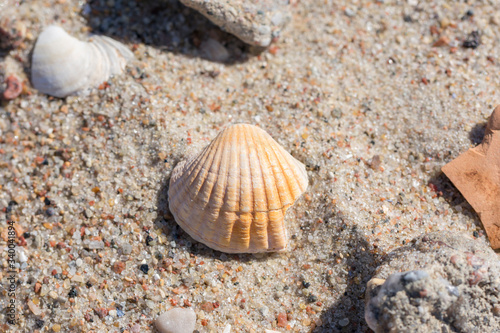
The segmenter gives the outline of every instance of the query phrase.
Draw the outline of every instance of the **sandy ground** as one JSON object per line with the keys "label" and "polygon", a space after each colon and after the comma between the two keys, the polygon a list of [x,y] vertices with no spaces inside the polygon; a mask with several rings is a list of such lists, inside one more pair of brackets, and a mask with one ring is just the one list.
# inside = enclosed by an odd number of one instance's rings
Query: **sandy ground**
{"label": "sandy ground", "polygon": [[[365,286],[383,255],[424,232],[448,229],[465,231],[475,237],[486,238],[477,215],[439,169],[446,163],[479,142],[488,116],[499,100],[500,5],[495,1],[424,1],[410,0],[292,1],[292,21],[283,34],[267,51],[257,50],[224,33],[199,14],[173,1],[146,1],[0,0],[0,14],[19,19],[28,27],[23,45],[0,56],[1,74],[29,72],[31,48],[42,28],[55,22],[80,39],[91,32],[104,34],[126,43],[136,56],[123,75],[109,80],[108,84],[79,96],[59,99],[40,94],[30,87],[17,99],[0,106],[0,227],[4,236],[9,218],[22,227],[26,245],[17,247],[16,326],[8,326],[4,310],[0,316],[2,332],[150,332],[156,315],[175,306],[191,306],[196,311],[198,332],[221,332],[228,323],[235,332],[263,332],[266,328],[286,332],[370,332],[363,319]],[[253,123],[263,128],[307,167],[311,187],[287,214],[291,237],[288,253],[260,255],[225,255],[194,241],[176,225],[166,206],[167,185],[172,168],[190,153],[201,150],[225,125],[238,122]],[[227,64],[210,61],[200,45],[209,38],[220,41],[232,55]],[[6,238],[1,239],[0,308],[8,306]],[[476,49],[464,48],[461,43],[475,30],[480,31],[481,43]],[[448,36],[451,45],[432,47],[441,36]],[[119,274],[111,267],[121,261],[124,269]],[[147,275],[139,268],[148,264]]]}

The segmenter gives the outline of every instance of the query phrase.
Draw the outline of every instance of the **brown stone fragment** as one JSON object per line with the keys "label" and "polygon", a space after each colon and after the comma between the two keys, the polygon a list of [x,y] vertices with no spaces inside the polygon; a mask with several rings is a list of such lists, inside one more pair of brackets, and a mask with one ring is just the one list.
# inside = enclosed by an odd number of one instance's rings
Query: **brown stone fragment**
{"label": "brown stone fragment", "polygon": [[446,36],[441,36],[433,45],[434,47],[438,47],[445,46],[449,45],[450,41],[450,39]]}
{"label": "brown stone fragment", "polygon": [[201,305],[201,309],[205,311],[206,312],[212,312],[214,309],[214,307],[212,303],[211,302],[207,302]]}
{"label": "brown stone fragment", "polygon": [[460,191],[465,198],[478,214],[482,222],[493,249],[500,249],[500,106],[497,106],[493,112],[487,125],[484,138],[482,143],[476,147],[468,150],[457,158],[444,166],[442,170]]}
{"label": "brown stone fragment", "polygon": [[5,83],[7,87],[3,92],[2,95],[3,99],[8,100],[12,100],[16,98],[21,94],[22,90],[22,83],[20,79],[15,75],[10,75],[10,76],[6,78]]}
{"label": "brown stone fragment", "polygon": [[288,322],[286,313],[279,313],[277,316],[277,326],[280,327],[285,328],[287,326],[287,322]]}
{"label": "brown stone fragment", "polygon": [[109,312],[108,309],[104,308],[97,308],[99,309],[94,309],[95,314],[100,318],[102,319],[103,318],[107,316]]}
{"label": "brown stone fragment", "polygon": [[119,274],[123,273],[122,272],[125,268],[125,263],[120,261],[118,261],[114,263],[112,268],[115,273]]}
{"label": "brown stone fragment", "polygon": [[374,170],[379,170],[381,165],[381,159],[379,155],[376,155],[372,157],[367,163],[370,168]]}

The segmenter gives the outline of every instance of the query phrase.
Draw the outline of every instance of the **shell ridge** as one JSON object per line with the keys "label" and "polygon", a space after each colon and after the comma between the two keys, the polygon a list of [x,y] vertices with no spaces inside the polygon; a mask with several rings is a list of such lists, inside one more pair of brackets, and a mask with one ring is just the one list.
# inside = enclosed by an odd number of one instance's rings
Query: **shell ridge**
{"label": "shell ridge", "polygon": [[[206,154],[199,154],[195,156],[201,156],[200,164],[209,159],[210,164],[207,168],[204,168],[202,164],[195,177],[186,172],[186,162],[177,166],[181,169],[177,172],[183,175],[178,177],[169,189],[169,193],[176,194],[170,197],[174,207],[179,204],[184,210],[178,214],[183,225],[188,229],[197,234],[187,221],[189,221],[193,214],[199,214],[203,208],[199,209],[197,201],[189,199],[190,195],[190,191],[193,187],[192,184],[197,183],[200,177],[202,177],[196,193],[196,197],[204,182],[209,171],[209,167],[212,162],[210,159],[215,156],[209,152]],[[213,148],[216,144],[210,144],[205,148]],[[202,175],[199,174],[203,171]]]}
{"label": "shell ridge", "polygon": [[[124,45],[105,36],[95,36],[93,43],[98,44],[102,47],[108,59],[110,60],[109,75],[113,75],[118,74],[125,68],[127,60],[131,60],[129,59],[130,54],[125,51],[126,50],[130,51]],[[111,61],[113,59],[117,60],[115,62]]]}
{"label": "shell ridge", "polygon": [[[267,249],[268,251],[273,248],[273,243],[274,237],[269,237],[269,235],[272,235],[272,225],[270,222],[271,216],[276,214],[270,214],[274,211],[282,209],[283,204],[280,197],[279,192],[278,185],[276,181],[272,181],[276,191],[276,196],[279,201],[280,208],[272,209],[268,209],[267,215],[268,217],[268,223],[266,227],[267,235],[268,235],[267,240]],[[281,221],[281,233],[286,236],[285,226],[284,221]],[[270,157],[269,150],[264,147],[263,151],[264,151],[265,156],[270,162]],[[268,136],[266,132],[261,133],[262,139],[268,142],[270,141],[267,136]],[[270,169],[274,179],[276,179],[276,176],[274,168],[272,165],[269,165],[269,169]],[[268,206],[269,208],[269,203]]]}
{"label": "shell ridge", "polygon": [[[247,131],[251,133],[250,134],[250,139],[252,142],[256,155],[256,162],[258,165],[258,170],[255,171],[260,171],[261,178],[260,179],[262,183],[263,192],[265,199],[265,209],[261,211],[257,209],[254,210],[254,221],[253,225],[254,229],[261,228],[266,230],[267,236],[266,238],[267,248],[266,250],[270,248],[270,242],[272,242],[273,237],[269,237],[269,232],[268,234],[270,224],[269,222],[270,218],[269,211],[269,200],[267,194],[265,177],[264,174],[263,163],[261,159],[261,152],[260,145],[255,142],[259,140],[256,137],[256,131]],[[257,218],[260,214],[258,213],[264,213],[266,216],[265,225],[257,225]],[[258,239],[253,239],[254,243],[260,240]],[[249,246],[252,243],[252,239],[249,240]],[[252,224],[250,228],[252,230]]]}
{"label": "shell ridge", "polygon": [[258,170],[260,170],[260,179],[266,201],[265,209],[260,211],[256,209],[255,208],[255,212],[268,212],[269,210],[269,203],[266,191],[266,186],[264,174],[265,174],[261,164],[263,164],[260,157],[259,150],[260,152],[259,146],[256,142],[253,132],[250,136],[254,147],[257,159],[257,163],[259,167]]}
{"label": "shell ridge", "polygon": [[[270,161],[271,155],[271,151],[277,161],[283,175],[282,177],[287,185],[287,189],[289,190],[289,186],[285,175],[281,165],[281,162],[273,148],[274,148],[275,142],[270,135],[265,132],[263,136],[272,148],[270,150],[264,149],[266,156]],[[270,216],[270,213],[276,211],[281,210],[284,218],[286,210],[285,208],[283,212],[284,205],[279,194],[279,191],[277,182],[273,182],[276,189],[278,199],[280,203],[280,208],[272,209],[268,210],[268,216]],[[284,219],[281,224],[281,233],[287,237],[286,229]],[[268,237],[267,242],[268,249],[272,249],[272,237]],[[276,179],[277,175],[275,171],[275,168],[271,166],[270,168],[274,178]],[[267,228],[268,235],[272,234],[271,233],[271,223],[268,223]]]}
{"label": "shell ridge", "polygon": [[218,141],[222,133],[222,132],[215,137],[213,141],[202,150],[197,156],[191,160],[193,161],[189,168],[185,170],[190,174],[199,166],[201,166],[196,175],[192,175],[192,177],[195,181],[202,169],[203,170],[209,170],[212,162],[211,161],[207,168],[203,168],[203,166],[207,160],[216,156],[212,153],[218,146]]}
{"label": "shell ridge", "polygon": [[[224,207],[224,203],[230,201],[229,194],[229,187],[231,172],[233,170],[238,170],[238,174],[234,178],[237,184],[239,183],[239,165],[240,167],[239,159],[240,155],[233,151],[233,146],[231,146],[229,151],[228,158],[228,166],[226,174],[225,189],[224,197],[223,202],[219,210],[219,214],[232,213],[236,213],[237,219],[228,221],[230,222],[224,225],[223,231],[225,232],[224,236],[225,246],[230,246],[231,240],[233,233],[235,223],[237,223],[239,217],[237,213],[237,209],[235,206],[232,211],[231,209],[225,210]],[[236,136],[236,140],[238,145],[240,144],[240,131],[234,131]],[[234,199],[235,204],[239,206],[237,198],[235,201]],[[236,157],[236,161],[232,160]],[[238,199],[238,197],[235,190],[236,195]],[[238,187],[236,184],[236,188]]]}
{"label": "shell ridge", "polygon": [[[253,176],[250,158],[249,157],[251,149],[249,143],[248,132],[245,126],[243,124],[241,132],[243,138],[242,147],[244,147],[247,154],[246,162],[247,174],[242,174],[240,171],[240,184],[249,184],[249,190],[250,200],[253,204],[254,200],[254,185],[251,180],[252,176]],[[249,238],[251,227],[252,222],[247,226],[245,225],[244,216],[241,215],[250,214],[253,220],[254,212],[254,205],[252,204],[249,212],[239,212],[237,221],[233,226],[233,231],[246,232],[241,238],[245,241],[244,246],[247,250],[250,244]],[[237,243],[237,239],[235,237],[235,232],[232,232],[231,243]],[[244,176],[248,176],[250,179],[249,183],[243,181]],[[240,201],[243,196],[241,192],[244,189],[241,186],[240,193]],[[241,159],[243,155],[240,154],[239,158]],[[242,160],[239,165],[243,165]]]}
{"label": "shell ridge", "polygon": [[[225,145],[223,144],[219,146],[219,150],[222,150],[218,167],[216,180],[212,189],[207,206],[210,211],[210,216],[214,217],[214,221],[211,221],[213,226],[210,230],[206,237],[214,242],[214,237],[218,236],[221,226],[217,223],[221,214],[221,209],[224,203],[225,194],[227,187],[228,176],[230,169],[230,158],[231,156],[230,145]],[[224,131],[226,132],[221,143],[225,142],[228,136],[230,137],[230,131]],[[222,170],[225,174],[220,174]],[[214,198],[218,200],[214,203]]]}
{"label": "shell ridge", "polygon": [[[236,177],[236,179],[238,186],[237,185],[238,210],[241,210],[241,202],[242,198],[241,191],[241,186],[242,182],[241,180],[242,176],[241,167],[243,163],[242,156],[239,150],[235,155],[236,155],[236,159],[238,162],[238,171]],[[233,236],[234,235],[235,227],[238,224],[242,224],[243,222],[241,219],[241,212],[237,211],[239,212],[236,212],[236,219],[233,223],[231,227],[229,241],[229,246],[231,245]],[[245,133],[242,131],[238,131],[238,135],[241,140],[240,144],[243,146],[243,144],[245,141]]]}
{"label": "shell ridge", "polygon": [[[258,180],[259,184],[261,184],[263,189],[264,189],[265,185],[264,186],[262,175],[262,171],[260,167],[260,160],[259,162],[259,168],[257,169],[252,167],[250,168],[251,174],[251,179],[253,180],[254,178]],[[251,142],[251,149],[254,153],[256,156],[258,161],[258,155],[256,150],[255,143],[253,136],[250,133],[248,142]],[[266,199],[266,209],[262,210],[258,209],[255,205],[255,196],[254,199],[254,204],[253,213],[267,211],[267,198]],[[253,186],[257,184],[252,181],[251,183],[252,185],[252,191],[254,191],[259,188]],[[256,164],[253,164],[251,159],[250,162],[251,166]],[[260,179],[255,177],[259,176],[261,176]],[[255,163],[255,159],[253,159],[253,162]],[[257,175],[257,172],[256,171],[260,171]]]}
{"label": "shell ridge", "polygon": [[[178,199],[182,200],[186,197],[196,198],[189,201],[189,206],[181,201],[180,204],[185,206],[185,221],[182,222],[191,233],[189,234],[196,236],[195,239],[202,242],[208,242],[212,240],[208,238],[204,241],[204,237],[201,236],[206,232],[212,233],[213,225],[213,221],[209,220],[210,223],[207,223],[208,212],[206,208],[212,194],[213,186],[213,180],[211,185],[210,192],[201,199],[199,194],[204,192],[210,184],[209,183],[211,178],[212,180],[216,179],[216,175],[212,178],[208,177],[214,174],[213,168],[218,168],[213,164],[217,162],[217,158],[220,154],[216,149],[214,154],[206,154],[208,162],[209,160],[209,165],[206,169],[202,166],[203,173],[198,174],[194,182],[196,185],[198,191],[195,197],[191,196],[190,190],[193,186],[184,185],[183,189],[180,190],[186,194]],[[219,143],[217,137],[211,144],[215,149]],[[197,224],[190,223],[187,221],[197,221]]]}
{"label": "shell ridge", "polygon": [[[273,183],[276,189],[277,197],[280,203],[280,208],[272,209],[268,210],[271,211],[281,209],[282,209],[284,205],[279,194],[279,190],[277,182],[273,182]],[[264,131],[263,135],[264,139],[268,142],[271,147],[274,145],[273,139],[268,135]],[[264,149],[264,151],[269,161],[272,157],[269,149]],[[275,169],[271,164],[270,169],[275,179],[277,178],[277,172],[276,174]],[[276,160],[277,160],[280,167],[281,169],[281,164],[279,160],[274,152],[274,149],[271,149]],[[285,178],[284,176],[283,174],[283,178]]]}
{"label": "shell ridge", "polygon": [[[287,177],[285,172],[286,181],[289,186],[290,192],[293,196],[293,203],[305,190],[299,181],[300,178],[304,176],[302,172],[298,173],[299,165],[296,163],[302,163],[297,160],[283,148],[280,146],[276,146],[279,148],[279,152],[283,160],[286,161],[289,166],[289,170],[292,172],[294,177]],[[298,188],[301,193],[298,196],[293,189]],[[293,186],[290,181],[294,182],[298,186]],[[305,176],[307,179],[307,174]]]}
{"label": "shell ridge", "polygon": [[98,85],[107,80],[110,76],[110,63],[111,61],[108,56],[102,45],[94,41],[87,44],[88,50],[92,50],[94,56],[89,58],[93,60],[93,68],[90,68],[88,72],[89,84],[93,86]]}
{"label": "shell ridge", "polygon": [[[220,211],[227,212],[238,212],[240,207],[239,199],[240,201],[240,196],[237,190],[240,184],[241,171],[241,157],[237,149],[235,152],[234,147],[231,147],[230,156],[230,162],[229,164],[230,168],[228,168],[226,184],[230,185],[230,180],[234,180],[234,188],[233,192],[235,197],[230,197],[231,193],[228,191],[230,190],[229,186],[226,186],[226,191],[224,199],[225,203],[235,203],[233,209],[228,205],[223,205]],[[242,135],[241,131],[235,131],[236,139],[238,147],[242,141]],[[232,174],[231,170],[235,170],[234,174]]]}
{"label": "shell ridge", "polygon": [[[199,239],[203,242],[207,242],[211,243],[214,242],[213,235],[215,234],[216,228],[215,222],[217,221],[218,215],[214,216],[213,206],[209,205],[216,187],[218,171],[221,165],[222,155],[223,154],[222,149],[227,133],[223,131],[220,136],[213,141],[215,154],[211,154],[210,166],[208,170],[198,193],[203,193],[203,198],[198,195],[195,198],[199,200],[193,200],[193,204],[198,207],[199,211],[195,209],[191,210],[190,217],[194,214],[196,215],[200,214],[205,218],[199,219],[198,228],[191,227],[191,229],[196,229]],[[201,228],[201,223],[203,223],[203,228]],[[197,219],[189,219],[193,221]]]}
{"label": "shell ridge", "polygon": [[[204,210],[207,206],[213,194],[216,178],[214,178],[210,185],[209,179],[210,181],[209,175],[213,175],[216,177],[218,174],[218,170],[220,166],[221,162],[222,149],[220,149],[223,145],[227,134],[226,131],[222,131],[219,140],[214,141],[214,150],[215,154],[212,154],[212,158],[210,163],[210,167],[208,169],[207,176],[204,181],[198,193],[204,193],[203,189],[207,190],[207,195],[205,195],[205,198],[201,198],[203,205],[202,209]],[[206,187],[210,186],[208,191]],[[199,199],[199,196],[195,197]]]}
{"label": "shell ridge", "polygon": [[124,67],[126,66],[126,62],[133,59],[134,55],[132,51],[124,44],[118,41],[106,36],[102,35],[98,36],[106,43],[111,45],[122,58],[123,58],[121,62],[122,66]]}
{"label": "shell ridge", "polygon": [[[197,181],[200,176],[201,172],[206,170],[209,168],[204,168],[204,162],[212,156],[210,153],[214,145],[209,145],[199,154],[194,156],[191,160],[186,162],[183,173],[184,173],[190,177],[186,177],[189,182],[185,185],[184,192],[190,192],[191,186]],[[194,193],[195,197],[198,193],[201,187],[196,190],[197,191]]]}
{"label": "shell ridge", "polygon": [[240,192],[239,196],[240,200],[240,213],[251,213],[253,210],[253,203],[254,199],[253,184],[249,180],[251,176],[251,164],[249,158],[249,148],[247,136],[246,131],[242,130],[241,133],[243,139],[240,150],[239,154],[240,164]]}
{"label": "shell ridge", "polygon": [[[197,164],[191,168],[184,167],[183,174],[187,175],[182,183],[176,184],[175,188],[182,186],[179,190],[179,194],[187,195],[191,195],[196,198],[203,185],[203,183],[209,173],[212,162],[214,155],[212,152],[215,149],[217,136],[213,142],[206,147],[200,154],[196,155],[193,161],[198,160]],[[205,167],[205,162],[210,161],[207,167]],[[193,187],[195,192],[193,194]],[[200,165],[199,169],[196,168]],[[196,174],[193,173],[196,171]]]}
{"label": "shell ridge", "polygon": [[207,145],[202,151],[202,152],[189,158],[188,159],[186,163],[186,168],[185,170],[191,174],[191,173],[199,164],[202,159],[206,157],[207,153],[208,150],[211,149],[211,145]]}
{"label": "shell ridge", "polygon": [[[283,160],[286,161],[286,159],[282,156],[280,148],[276,141],[270,136],[269,135],[268,140],[269,142],[275,157],[278,162],[279,167],[283,178],[287,187],[287,191],[293,196],[293,192],[289,182],[285,168],[283,165]],[[286,209],[290,204],[285,203],[281,201],[281,197],[280,199],[281,205],[281,209],[285,208]],[[293,202],[295,198],[292,197],[291,199]]]}

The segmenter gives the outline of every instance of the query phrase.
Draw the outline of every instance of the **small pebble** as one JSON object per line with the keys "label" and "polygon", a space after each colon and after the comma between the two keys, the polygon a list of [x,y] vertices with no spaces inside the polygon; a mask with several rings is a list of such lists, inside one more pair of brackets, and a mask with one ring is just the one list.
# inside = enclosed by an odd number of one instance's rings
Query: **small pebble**
{"label": "small pebble", "polygon": [[47,216],[51,217],[51,216],[55,215],[55,211],[52,207],[48,207],[50,208],[47,208],[46,212]]}
{"label": "small pebble", "polygon": [[84,246],[91,250],[94,249],[103,249],[104,247],[104,243],[103,241],[93,240],[89,240],[87,239],[83,241]]}
{"label": "small pebble", "polygon": [[107,316],[109,312],[106,308],[97,308],[99,309],[94,309],[95,314],[101,318],[101,319]]}
{"label": "small pebble", "polygon": [[3,92],[2,97],[6,100],[12,100],[16,98],[21,94],[22,90],[22,84],[20,80],[17,76],[13,75],[11,75],[4,81],[7,86],[6,90]]}
{"label": "small pebble", "polygon": [[148,274],[149,268],[150,267],[146,264],[142,264],[140,267],[140,269],[144,274]]}
{"label": "small pebble", "polygon": [[131,245],[127,243],[128,244],[123,244],[121,248],[122,252],[122,254],[127,255],[129,255],[132,251],[132,247]]}
{"label": "small pebble", "polygon": [[354,17],[356,15],[356,11],[350,8],[346,8],[348,9],[345,9],[345,15],[349,17]]}
{"label": "small pebble", "polygon": [[78,293],[76,289],[75,288],[71,288],[70,292],[68,293],[68,297],[70,298],[74,298],[78,296]]}
{"label": "small pebble", "polygon": [[19,251],[19,255],[18,257],[20,262],[27,262],[27,258],[28,259],[25,253],[23,252],[25,251]]}
{"label": "small pebble", "polygon": [[317,301],[318,300],[317,296],[313,295],[309,295],[308,298],[308,302],[312,303]]}
{"label": "small pebble", "polygon": [[45,284],[41,286],[40,295],[40,296],[44,296],[48,294],[47,293],[49,292],[49,289],[47,285]]}
{"label": "small pebble", "polygon": [[287,322],[288,322],[286,313],[279,313],[277,316],[277,323],[278,327],[286,328]]}
{"label": "small pebble", "polygon": [[40,329],[43,328],[43,327],[45,323],[46,322],[42,320],[37,318],[36,320],[35,318],[35,327],[36,329]]}
{"label": "small pebble", "polygon": [[38,316],[39,315],[42,313],[41,309],[36,305],[34,304],[32,300],[29,300],[28,302],[28,306],[34,315]]}
{"label": "small pebble", "polygon": [[175,308],[162,314],[156,319],[155,324],[156,327],[160,333],[192,333],[195,328],[196,319],[196,315],[193,309],[189,308],[186,309],[182,308]]}
{"label": "small pebble", "polygon": [[481,39],[480,35],[478,31],[474,31],[470,33],[464,41],[463,43],[463,47],[466,48],[476,49],[481,43]]}
{"label": "small pebble", "polygon": [[269,308],[266,306],[262,306],[264,307],[259,308],[259,311],[262,316],[266,317],[269,313]]}
{"label": "small pebble", "polygon": [[230,333],[231,331],[231,325],[229,324],[227,324],[224,329],[223,333]]}
{"label": "small pebble", "polygon": [[72,282],[82,283],[83,285],[84,281],[84,277],[80,275],[74,275],[71,279]]}
{"label": "small pebble", "polygon": [[[125,268],[125,263],[120,261],[118,261],[113,264],[113,271],[118,274],[121,274],[122,272]],[[142,271],[142,268],[141,269]],[[146,272],[147,274],[147,271]]]}
{"label": "small pebble", "polygon": [[500,316],[500,304],[498,304],[494,306],[492,311],[495,316]]}

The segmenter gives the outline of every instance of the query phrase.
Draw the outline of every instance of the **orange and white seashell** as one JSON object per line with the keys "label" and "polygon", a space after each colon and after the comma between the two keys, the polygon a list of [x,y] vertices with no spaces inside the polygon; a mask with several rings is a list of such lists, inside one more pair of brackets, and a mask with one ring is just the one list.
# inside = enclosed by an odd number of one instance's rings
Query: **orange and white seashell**
{"label": "orange and white seashell", "polygon": [[284,218],[287,209],[298,199],[308,186],[308,178],[304,165],[294,158],[269,135],[263,130],[255,126],[246,124],[236,124],[226,128],[200,153],[178,164],[172,174],[168,192],[170,209],[178,224],[193,238],[216,250],[229,253],[249,253],[279,251],[286,248],[288,238]]}

